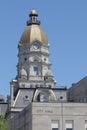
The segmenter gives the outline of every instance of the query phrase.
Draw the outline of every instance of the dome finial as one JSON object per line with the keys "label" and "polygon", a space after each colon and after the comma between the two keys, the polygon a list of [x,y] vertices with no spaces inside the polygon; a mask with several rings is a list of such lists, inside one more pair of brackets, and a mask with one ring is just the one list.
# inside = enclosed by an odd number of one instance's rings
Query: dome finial
{"label": "dome finial", "polygon": [[34,9],[32,9],[29,15],[30,17],[33,16],[38,16],[38,14],[36,10]]}
{"label": "dome finial", "polygon": [[38,19],[37,21],[38,14],[36,10],[35,9],[31,10],[31,11],[29,15],[30,19],[31,20],[27,21],[27,25],[35,24],[40,25],[40,21]]}

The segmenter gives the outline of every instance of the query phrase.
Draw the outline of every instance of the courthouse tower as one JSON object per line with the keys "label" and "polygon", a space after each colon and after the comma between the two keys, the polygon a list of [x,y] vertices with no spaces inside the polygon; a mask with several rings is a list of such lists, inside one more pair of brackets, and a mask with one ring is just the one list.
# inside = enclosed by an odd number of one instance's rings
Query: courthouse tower
{"label": "courthouse tower", "polygon": [[[27,26],[24,31],[20,39],[20,41],[18,45],[19,50],[18,59],[17,71],[18,70],[17,78],[19,82],[20,87],[22,87],[22,85],[29,88],[42,87],[50,87],[54,88],[55,87],[55,83],[52,72],[51,73],[50,67],[51,65],[49,59],[49,46],[47,38],[45,33],[41,27],[40,26],[40,21],[37,19],[38,15],[36,11],[34,10],[32,10],[29,15],[30,17],[29,21],[27,21]],[[44,82],[45,78],[47,81],[47,83],[45,85]]]}
{"label": "courthouse tower", "polygon": [[54,89],[55,91],[57,90],[56,86],[56,82],[54,79],[53,72],[52,74],[51,68],[51,64],[49,60],[49,45],[47,37],[40,25],[40,21],[38,19],[38,13],[35,11],[37,10],[32,10],[29,15],[29,21],[27,21],[27,25],[23,32],[18,45],[18,58],[17,71],[17,75],[15,79],[11,81],[10,86],[11,84],[11,106],[12,110],[17,108],[18,112],[21,107],[21,110],[33,101],[50,101],[57,100],[57,98],[62,99],[63,97],[66,101],[66,93],[64,96],[60,94],[56,97],[53,91]]}
{"label": "courthouse tower", "polygon": [[32,10],[29,15],[29,21],[27,21],[27,25],[22,35],[18,44],[18,59],[17,70],[17,74],[16,78],[11,81],[10,84],[10,101],[8,114],[9,126],[9,130],[62,130],[87,130],[87,77],[82,80],[76,84],[73,84],[73,86],[67,90],[67,88],[65,87],[56,87],[56,83],[54,79],[53,73],[51,71],[51,64],[49,60],[49,45],[48,40],[45,33],[41,27],[40,25],[40,21],[38,19],[38,15],[36,11],[37,10]]}

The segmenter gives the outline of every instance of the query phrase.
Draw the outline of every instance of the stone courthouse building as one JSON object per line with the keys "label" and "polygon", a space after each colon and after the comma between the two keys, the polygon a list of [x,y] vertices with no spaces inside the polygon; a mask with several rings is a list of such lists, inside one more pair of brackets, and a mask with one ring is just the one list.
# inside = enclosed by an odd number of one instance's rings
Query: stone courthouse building
{"label": "stone courthouse building", "polygon": [[18,46],[18,58],[17,71],[17,75],[15,79],[10,82],[10,102],[8,118],[9,120],[9,130],[87,130],[87,77],[86,77],[77,83],[72,85],[72,87],[68,89],[65,87],[56,87],[56,82],[54,78],[53,74],[51,70],[51,64],[49,60],[49,45],[47,37],[40,25],[40,21],[38,19],[38,14],[36,10],[32,10],[29,15],[29,21],[27,21],[27,25],[20,39]]}

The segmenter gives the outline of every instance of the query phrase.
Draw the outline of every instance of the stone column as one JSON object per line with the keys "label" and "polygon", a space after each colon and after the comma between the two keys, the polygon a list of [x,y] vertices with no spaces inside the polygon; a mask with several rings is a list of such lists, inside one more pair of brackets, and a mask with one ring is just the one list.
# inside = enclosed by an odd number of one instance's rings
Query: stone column
{"label": "stone column", "polygon": [[13,106],[14,100],[14,84],[13,79],[10,83],[10,98],[11,98],[10,100],[11,104],[11,108]]}

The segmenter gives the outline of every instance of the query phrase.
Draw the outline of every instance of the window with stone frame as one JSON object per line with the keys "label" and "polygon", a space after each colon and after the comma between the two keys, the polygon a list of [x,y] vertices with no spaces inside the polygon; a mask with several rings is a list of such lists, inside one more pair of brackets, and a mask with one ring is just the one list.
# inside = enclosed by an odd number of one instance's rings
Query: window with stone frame
{"label": "window with stone frame", "polygon": [[67,120],[66,123],[66,130],[73,130],[73,120]]}
{"label": "window with stone frame", "polygon": [[34,66],[34,68],[33,68],[36,76],[37,75],[39,74],[39,70],[38,66]]}
{"label": "window with stone frame", "polygon": [[51,130],[59,130],[59,121],[57,120],[52,120],[51,123]]}
{"label": "window with stone frame", "polygon": [[87,119],[85,122],[85,130],[87,130]]}

